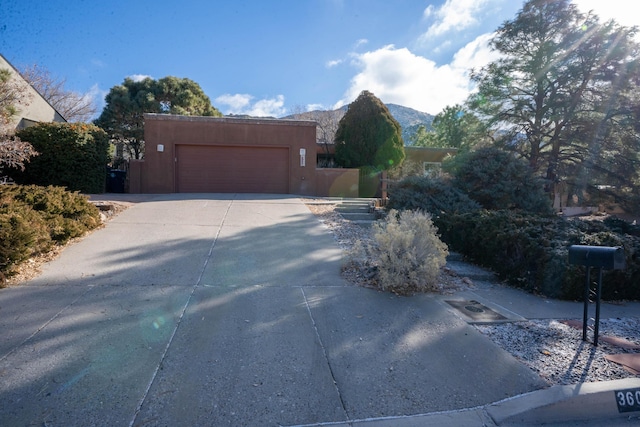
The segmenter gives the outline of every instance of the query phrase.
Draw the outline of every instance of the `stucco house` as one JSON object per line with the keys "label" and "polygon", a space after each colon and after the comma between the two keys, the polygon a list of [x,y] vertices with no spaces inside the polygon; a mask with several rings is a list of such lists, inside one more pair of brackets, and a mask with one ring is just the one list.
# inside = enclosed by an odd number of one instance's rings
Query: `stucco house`
{"label": "stucco house", "polygon": [[413,147],[405,147],[405,151],[406,157],[403,166],[405,168],[412,168],[418,171],[422,171],[422,174],[428,174],[437,173],[440,171],[440,167],[445,158],[456,155],[458,150],[454,148]]}
{"label": "stucco house", "polygon": [[23,78],[19,72],[5,57],[0,54],[0,69],[8,69],[13,79],[16,79],[24,88],[28,95],[29,103],[26,107],[22,107],[12,119],[11,125],[16,131],[36,124],[42,122],[65,122],[67,121],[54,107],[50,105],[48,101],[25,80]]}
{"label": "stucco house", "polygon": [[[130,193],[263,193],[292,194],[304,196],[359,197],[361,182],[358,169],[334,168],[317,168],[318,154],[322,148],[316,142],[317,123],[311,120],[223,117],[208,117],[147,113],[144,117],[144,133],[145,149],[144,160],[129,160],[126,186]],[[423,170],[440,163],[444,157],[457,151],[450,149],[407,149],[407,160],[418,163]],[[376,187],[381,183],[377,177]]]}
{"label": "stucco house", "polygon": [[354,197],[358,196],[358,169],[329,169],[316,167],[316,121],[298,120],[185,116],[149,113],[144,115],[145,123],[144,131],[145,149],[144,160],[129,160],[128,187],[130,193],[265,193],[292,194],[308,196],[333,196]]}

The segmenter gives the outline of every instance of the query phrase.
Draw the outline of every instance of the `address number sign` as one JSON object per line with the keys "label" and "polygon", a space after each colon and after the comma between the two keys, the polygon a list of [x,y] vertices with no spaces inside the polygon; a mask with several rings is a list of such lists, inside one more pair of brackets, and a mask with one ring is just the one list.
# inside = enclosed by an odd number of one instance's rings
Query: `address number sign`
{"label": "address number sign", "polygon": [[640,388],[633,388],[635,389],[630,389],[614,391],[619,413],[626,412],[640,411]]}

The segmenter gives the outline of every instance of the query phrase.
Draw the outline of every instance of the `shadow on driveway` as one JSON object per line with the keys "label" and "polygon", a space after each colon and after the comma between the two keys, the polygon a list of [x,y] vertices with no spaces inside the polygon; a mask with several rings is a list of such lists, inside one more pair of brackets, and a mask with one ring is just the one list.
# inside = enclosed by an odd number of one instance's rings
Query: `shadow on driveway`
{"label": "shadow on driveway", "polygon": [[438,299],[425,295],[407,298],[350,286],[340,276],[342,255],[331,234],[298,199],[270,197],[266,199],[210,195],[170,195],[134,205],[98,231],[68,249],[45,268],[42,275],[23,286],[0,290],[0,425],[294,425],[408,415],[477,406],[545,386],[537,376],[454,315]]}

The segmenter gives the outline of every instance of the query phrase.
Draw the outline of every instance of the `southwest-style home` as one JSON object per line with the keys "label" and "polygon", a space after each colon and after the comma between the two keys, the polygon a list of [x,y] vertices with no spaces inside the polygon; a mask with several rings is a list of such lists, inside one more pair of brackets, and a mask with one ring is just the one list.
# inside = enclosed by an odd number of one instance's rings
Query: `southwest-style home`
{"label": "southwest-style home", "polygon": [[312,196],[331,196],[358,197],[358,169],[328,169],[316,167],[316,121],[269,119],[246,119],[242,118],[185,116],[145,113],[145,160],[129,160],[129,193],[273,193]]}

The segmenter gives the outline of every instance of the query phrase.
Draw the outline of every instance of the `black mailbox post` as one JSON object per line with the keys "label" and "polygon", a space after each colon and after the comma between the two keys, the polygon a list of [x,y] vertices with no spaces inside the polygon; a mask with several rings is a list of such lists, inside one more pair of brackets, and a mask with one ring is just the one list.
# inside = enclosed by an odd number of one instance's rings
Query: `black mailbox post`
{"label": "black mailbox post", "polygon": [[625,256],[623,248],[619,247],[588,246],[584,245],[572,245],[569,249],[569,264],[576,265],[582,265],[586,267],[586,277],[584,293],[583,332],[583,340],[587,341],[587,332],[588,310],[590,291],[590,268],[598,268],[598,281],[596,293],[596,309],[594,329],[594,345],[598,346],[598,341],[600,310],[600,305],[602,285],[602,270],[621,270],[625,268]]}

